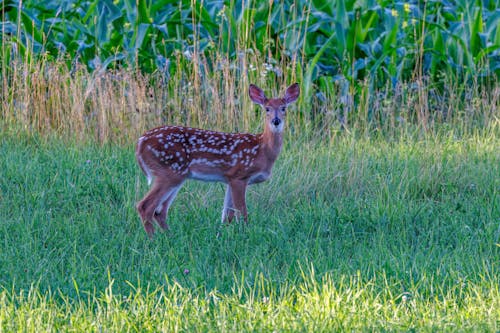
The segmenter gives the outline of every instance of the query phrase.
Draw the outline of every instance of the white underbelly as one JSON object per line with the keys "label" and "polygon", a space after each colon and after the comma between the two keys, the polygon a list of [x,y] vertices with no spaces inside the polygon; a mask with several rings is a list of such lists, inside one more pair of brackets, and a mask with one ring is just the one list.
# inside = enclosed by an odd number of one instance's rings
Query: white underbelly
{"label": "white underbelly", "polygon": [[188,178],[197,180],[213,182],[222,182],[226,183],[227,181],[223,175],[215,173],[211,173],[195,171],[191,171],[189,174]]}

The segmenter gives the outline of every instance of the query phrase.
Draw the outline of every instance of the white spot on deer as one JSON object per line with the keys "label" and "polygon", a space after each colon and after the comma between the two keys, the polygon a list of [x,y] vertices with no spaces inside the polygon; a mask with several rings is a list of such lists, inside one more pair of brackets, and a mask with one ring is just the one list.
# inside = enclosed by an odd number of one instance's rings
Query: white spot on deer
{"label": "white spot on deer", "polygon": [[212,148],[208,150],[210,151],[208,152],[210,152],[214,154],[220,155],[221,153],[222,152],[218,149]]}
{"label": "white spot on deer", "polygon": [[192,160],[191,161],[189,165],[190,166],[200,164],[208,166],[213,166],[214,164],[206,158],[196,158]]}

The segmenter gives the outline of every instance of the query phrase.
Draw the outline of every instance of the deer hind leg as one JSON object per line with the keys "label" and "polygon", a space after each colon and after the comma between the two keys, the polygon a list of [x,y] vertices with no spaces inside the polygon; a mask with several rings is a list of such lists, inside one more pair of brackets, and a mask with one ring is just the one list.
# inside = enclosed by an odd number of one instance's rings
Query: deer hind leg
{"label": "deer hind leg", "polygon": [[154,226],[152,222],[152,216],[148,216],[149,207],[154,204],[155,199],[161,192],[161,187],[155,183],[149,192],[145,196],[137,205],[136,207],[140,216],[145,230],[149,237],[152,237],[154,233]]}
{"label": "deer hind leg", "polygon": [[[160,178],[156,178],[154,183],[151,189],[141,201],[137,205],[137,209],[141,218],[145,230],[149,237],[153,237],[154,231],[153,218],[157,221],[159,218],[162,222],[159,223],[162,228],[166,225],[165,221],[169,203],[164,205],[165,202],[170,198],[172,193],[177,191],[182,183],[182,181],[172,179],[167,181],[161,181]],[[163,220],[161,217],[155,218],[155,212],[159,210],[161,215],[165,207],[167,208]]]}
{"label": "deer hind leg", "polygon": [[159,225],[163,230],[168,230],[168,225],[166,222],[168,211],[170,207],[182,185],[181,183],[168,192],[166,192],[160,201],[154,212],[154,218]]}
{"label": "deer hind leg", "polygon": [[234,218],[242,216],[246,224],[248,220],[247,214],[246,199],[246,191],[247,183],[243,181],[234,181],[229,183],[228,188],[226,192],[226,196],[224,209],[223,214],[223,219],[230,223]]}

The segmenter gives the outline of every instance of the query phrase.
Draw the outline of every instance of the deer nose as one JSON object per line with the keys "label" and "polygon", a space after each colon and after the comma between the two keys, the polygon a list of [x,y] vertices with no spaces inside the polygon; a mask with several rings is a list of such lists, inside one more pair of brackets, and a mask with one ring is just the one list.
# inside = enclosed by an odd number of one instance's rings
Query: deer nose
{"label": "deer nose", "polygon": [[272,124],[277,127],[278,126],[280,125],[281,121],[281,119],[280,119],[276,117],[277,118],[275,118],[272,120]]}

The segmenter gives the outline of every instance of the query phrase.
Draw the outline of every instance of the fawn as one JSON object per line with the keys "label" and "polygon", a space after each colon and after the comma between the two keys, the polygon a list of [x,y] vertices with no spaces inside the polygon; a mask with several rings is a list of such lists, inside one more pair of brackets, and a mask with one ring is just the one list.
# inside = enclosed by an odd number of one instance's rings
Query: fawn
{"label": "fawn", "polygon": [[148,185],[154,180],[152,188],[142,200],[136,205],[146,232],[151,238],[154,233],[153,219],[157,222],[162,229],[169,229],[166,221],[168,210],[185,180],[190,178],[205,181],[219,181],[227,184],[222,215],[222,222],[231,222],[235,216],[242,216],[247,223],[246,190],[248,185],[263,182],[270,177],[272,167],[280,152],[282,145],[282,136],[286,107],[298,99],[300,91],[299,86],[296,82],[287,88],[284,97],[269,99],[259,87],[250,84],[249,91],[250,100],[260,105],[266,110],[264,132],[259,134],[226,133],[179,126],[163,126],[148,131],[137,140],[136,157],[140,167],[148,179]]}

